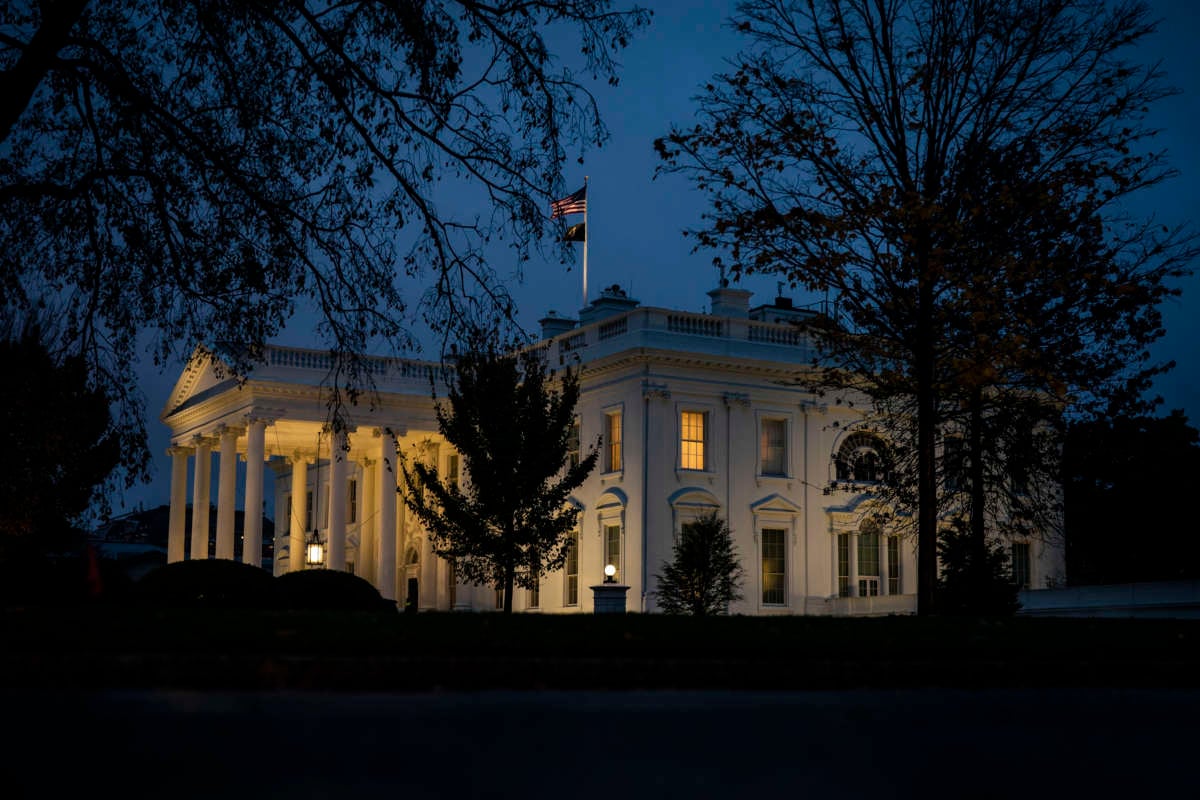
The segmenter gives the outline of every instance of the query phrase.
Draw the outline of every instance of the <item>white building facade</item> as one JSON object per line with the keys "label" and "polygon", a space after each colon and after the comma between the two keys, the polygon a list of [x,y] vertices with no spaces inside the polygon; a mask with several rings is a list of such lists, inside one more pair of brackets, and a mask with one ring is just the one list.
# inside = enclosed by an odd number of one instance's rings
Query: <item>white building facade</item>
{"label": "white building facade", "polygon": [[[800,377],[814,362],[811,341],[789,321],[805,315],[784,299],[751,310],[749,292],[726,287],[711,291],[711,315],[644,307],[611,286],[574,321],[551,316],[541,321],[550,364],[580,368],[579,440],[583,449],[600,440],[599,466],[571,499],[581,510],[577,549],[562,570],[544,577],[537,591],[517,589],[513,609],[541,613],[589,613],[606,564],[614,564],[630,611],[655,612],[656,579],[682,526],[712,510],[728,522],[744,571],[743,598],[729,607],[734,614],[876,615],[916,611],[915,539],[882,528],[873,521],[870,483],[880,478],[870,435],[862,431],[865,404],[835,405],[811,392]],[[438,364],[380,357],[371,363],[378,394],[348,409],[349,430],[336,437],[326,429],[329,356],[321,351],[271,347],[264,365],[240,381],[205,356],[191,360],[161,416],[171,430],[173,459],[169,561],[207,557],[209,536],[216,536],[216,557],[232,558],[235,498],[244,494],[246,509],[272,504],[276,529],[275,573],[305,568],[304,547],[315,529],[325,549],[325,567],[354,571],[404,607],[416,610],[493,610],[501,605],[495,589],[459,584],[397,492],[396,457],[433,460],[444,474],[459,474],[459,457],[438,434],[429,381]],[[1063,581],[1063,549],[1038,538],[1008,543],[1026,587],[1035,589]],[[213,458],[217,460],[216,531],[207,531]],[[251,562],[261,550],[248,513],[243,554]],[[185,550],[185,515],[189,500],[194,508],[192,544]],[[239,486],[237,459],[248,462]]]}

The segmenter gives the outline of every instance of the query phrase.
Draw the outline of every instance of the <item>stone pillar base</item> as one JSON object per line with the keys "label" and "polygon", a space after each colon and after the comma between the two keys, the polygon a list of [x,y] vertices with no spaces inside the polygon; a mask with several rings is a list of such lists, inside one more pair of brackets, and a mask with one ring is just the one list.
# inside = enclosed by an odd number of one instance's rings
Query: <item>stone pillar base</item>
{"label": "stone pillar base", "polygon": [[590,587],[593,593],[595,614],[624,614],[626,610],[626,595],[630,586],[613,583],[604,583],[599,585],[594,585]]}

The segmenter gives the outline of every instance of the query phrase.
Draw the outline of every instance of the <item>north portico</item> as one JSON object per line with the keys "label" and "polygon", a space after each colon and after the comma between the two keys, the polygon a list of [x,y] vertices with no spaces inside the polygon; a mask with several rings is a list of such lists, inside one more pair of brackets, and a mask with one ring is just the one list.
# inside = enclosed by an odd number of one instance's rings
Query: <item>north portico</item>
{"label": "north portico", "polygon": [[[262,365],[241,381],[210,354],[199,351],[191,358],[160,417],[171,430],[172,479],[168,561],[208,558],[211,539],[215,537],[215,558],[234,557],[234,516],[240,488],[247,511],[272,502],[276,522],[275,573],[303,569],[305,545],[315,529],[325,550],[325,565],[332,569],[349,569],[371,581],[386,598],[397,599],[408,582],[405,544],[417,551],[417,565],[427,564],[436,572],[426,577],[431,588],[437,569],[424,538],[405,529],[406,515],[397,491],[397,458],[400,447],[437,457],[439,444],[429,378],[439,374],[440,366],[423,362],[380,358],[369,361],[378,392],[373,399],[347,408],[345,430],[333,431],[328,424],[327,380],[331,363],[328,354],[301,349],[268,347]],[[243,561],[261,567],[261,515],[246,513]],[[209,507],[215,493],[217,513],[215,530],[209,530]],[[192,537],[185,554],[186,515],[190,501]],[[238,459],[247,462],[240,487],[237,466]],[[430,590],[425,607],[435,607],[437,601]],[[274,480],[267,484],[263,467],[270,467]],[[216,486],[210,486],[215,458]]]}

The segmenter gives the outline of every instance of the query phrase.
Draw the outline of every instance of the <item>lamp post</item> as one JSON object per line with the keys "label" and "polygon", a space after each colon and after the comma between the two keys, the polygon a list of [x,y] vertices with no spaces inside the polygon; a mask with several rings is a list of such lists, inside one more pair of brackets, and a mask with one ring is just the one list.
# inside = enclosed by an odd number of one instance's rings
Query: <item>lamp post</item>
{"label": "lamp post", "polygon": [[616,566],[610,563],[605,566],[604,571],[605,576],[604,581],[606,583],[615,583]]}
{"label": "lamp post", "polygon": [[319,531],[319,514],[320,482],[319,478],[320,464],[319,459],[320,435],[318,431],[316,458],[316,468],[313,501],[313,510],[312,529],[306,541],[305,550],[305,563],[307,568],[320,568],[324,562],[324,548]]}
{"label": "lamp post", "polygon": [[602,583],[590,587],[593,593],[594,613],[599,614],[615,613],[623,615],[626,611],[626,594],[630,587],[616,582],[617,567],[611,563],[605,565],[603,572],[605,576]]}

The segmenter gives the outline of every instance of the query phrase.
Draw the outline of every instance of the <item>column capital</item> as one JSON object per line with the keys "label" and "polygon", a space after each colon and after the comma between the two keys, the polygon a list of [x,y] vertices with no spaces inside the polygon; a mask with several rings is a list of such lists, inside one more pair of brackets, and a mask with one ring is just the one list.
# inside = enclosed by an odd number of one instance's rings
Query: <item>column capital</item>
{"label": "column capital", "polygon": [[252,413],[243,417],[243,422],[248,429],[250,425],[260,424],[265,427],[274,425],[278,418],[277,416]]}
{"label": "column capital", "polygon": [[381,438],[386,432],[398,439],[408,434],[407,427],[402,425],[388,425],[384,426],[372,428],[371,435],[376,438]]}
{"label": "column capital", "polygon": [[368,468],[378,462],[377,460],[366,456],[360,456],[354,460],[360,465],[364,468]]}
{"label": "column capital", "polygon": [[316,458],[314,454],[303,452],[305,451],[295,450],[292,454],[283,456],[289,464],[295,464],[301,462],[309,464],[315,463]]}
{"label": "column capital", "polygon": [[225,424],[222,424],[215,429],[215,432],[220,439],[229,436],[236,438],[246,433],[246,428],[242,427]]}
{"label": "column capital", "polygon": [[194,452],[194,448],[192,447],[177,445],[167,447],[165,453],[170,456],[175,456],[179,455],[190,456]]}
{"label": "column capital", "polygon": [[219,443],[219,438],[214,436],[208,436],[197,434],[192,439],[192,446],[197,448],[200,447],[207,447],[211,449],[213,446]]}

